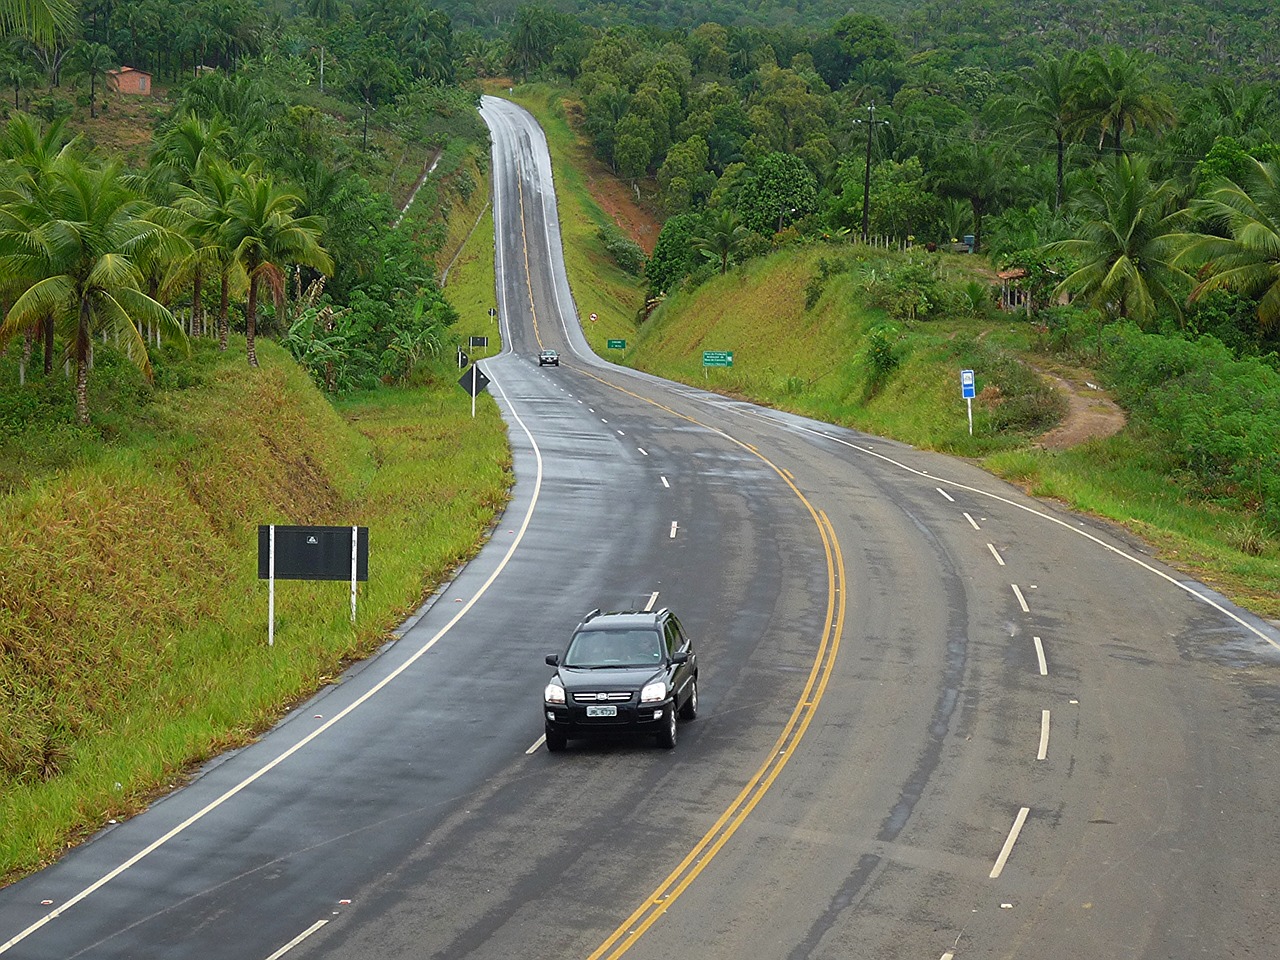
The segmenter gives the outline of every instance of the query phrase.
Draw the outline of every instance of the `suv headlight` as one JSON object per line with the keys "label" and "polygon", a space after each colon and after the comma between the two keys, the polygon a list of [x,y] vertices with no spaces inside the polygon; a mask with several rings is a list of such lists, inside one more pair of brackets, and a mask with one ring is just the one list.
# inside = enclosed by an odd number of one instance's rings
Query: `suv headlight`
{"label": "suv headlight", "polygon": [[664,680],[660,680],[648,684],[643,687],[640,696],[640,703],[655,703],[663,701],[666,697],[667,693],[667,687]]}
{"label": "suv headlight", "polygon": [[544,688],[544,702],[554,704],[566,704],[566,696],[565,689],[559,683],[551,682]]}

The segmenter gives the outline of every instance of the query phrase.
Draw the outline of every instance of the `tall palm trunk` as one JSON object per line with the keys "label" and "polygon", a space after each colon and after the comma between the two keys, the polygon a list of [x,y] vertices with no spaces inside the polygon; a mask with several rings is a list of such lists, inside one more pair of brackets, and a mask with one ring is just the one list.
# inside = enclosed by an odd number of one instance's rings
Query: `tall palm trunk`
{"label": "tall palm trunk", "polygon": [[218,325],[219,351],[226,351],[228,344],[229,322],[228,318],[229,304],[229,276],[225,266],[221,275],[221,286]]}
{"label": "tall palm trunk", "polygon": [[203,270],[196,266],[193,279],[192,320],[192,336],[204,336],[204,318],[202,302]]}
{"label": "tall palm trunk", "polygon": [[54,319],[52,315],[47,315],[42,323],[43,333],[43,372],[46,377],[52,375],[53,365],[54,333]]}
{"label": "tall palm trunk", "polygon": [[75,339],[76,378],[76,409],[78,422],[85,427],[89,424],[87,397],[87,383],[89,363],[89,325],[90,313],[88,299],[82,297],[79,322]]}
{"label": "tall palm trunk", "polygon": [[1064,156],[1065,150],[1063,132],[1060,130],[1056,132],[1057,144],[1057,172],[1055,205],[1054,209],[1056,214],[1061,208],[1062,201],[1064,178]]}
{"label": "tall palm trunk", "polygon": [[256,336],[256,328],[258,277],[255,263],[249,275],[249,285],[246,312],[246,329],[247,357],[250,366],[255,368],[259,366],[256,354],[255,340]]}

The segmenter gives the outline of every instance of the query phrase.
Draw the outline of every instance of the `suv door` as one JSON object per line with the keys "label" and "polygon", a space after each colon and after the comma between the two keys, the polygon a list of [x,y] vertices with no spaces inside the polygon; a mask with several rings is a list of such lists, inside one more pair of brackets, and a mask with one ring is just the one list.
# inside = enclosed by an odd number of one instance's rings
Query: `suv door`
{"label": "suv door", "polygon": [[676,692],[676,701],[677,707],[688,698],[688,686],[696,675],[696,666],[691,643],[685,635],[677,618],[672,614],[664,625],[664,639],[669,657],[674,658],[676,654],[685,653],[689,658],[683,663],[673,665],[671,684]]}

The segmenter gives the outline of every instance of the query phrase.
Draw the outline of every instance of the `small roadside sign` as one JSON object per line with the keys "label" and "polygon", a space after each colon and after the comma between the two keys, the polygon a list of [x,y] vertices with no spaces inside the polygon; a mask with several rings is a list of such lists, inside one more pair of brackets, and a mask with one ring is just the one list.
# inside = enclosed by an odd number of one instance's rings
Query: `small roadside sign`
{"label": "small roadside sign", "polygon": [[703,351],[703,367],[733,367],[733,351]]}
{"label": "small roadside sign", "polygon": [[474,336],[474,335],[469,338],[469,346],[472,348],[488,348],[488,336]]}
{"label": "small roadside sign", "polygon": [[598,321],[598,314],[594,312],[590,314],[590,319],[593,323]]}
{"label": "small roadside sign", "polygon": [[488,315],[492,318],[496,317],[497,313],[496,309],[491,307],[488,311]]}
{"label": "small roadside sign", "polygon": [[626,348],[626,341],[623,339],[609,339],[607,342],[607,349],[615,349],[622,350]]}
{"label": "small roadside sign", "polygon": [[473,398],[485,390],[490,381],[477,366],[472,365],[458,380],[459,385]]}
{"label": "small roadside sign", "polygon": [[961,376],[962,396],[966,401],[968,417],[969,433],[971,437],[973,433],[972,401],[976,395],[975,388],[976,390],[974,371],[966,369],[961,371]]}
{"label": "small roadside sign", "polygon": [[457,363],[459,369],[465,369],[469,361],[469,356],[460,346],[457,351]]}

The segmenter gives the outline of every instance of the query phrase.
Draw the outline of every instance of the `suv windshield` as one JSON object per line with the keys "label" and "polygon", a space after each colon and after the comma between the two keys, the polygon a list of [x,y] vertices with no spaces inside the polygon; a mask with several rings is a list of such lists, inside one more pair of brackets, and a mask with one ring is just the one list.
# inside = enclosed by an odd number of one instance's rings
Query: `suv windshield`
{"label": "suv windshield", "polygon": [[640,629],[626,630],[613,629],[609,630],[583,630],[575,636],[565,656],[564,666],[581,668],[653,666],[659,664],[662,658],[662,648],[658,633],[651,629]]}

